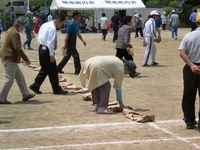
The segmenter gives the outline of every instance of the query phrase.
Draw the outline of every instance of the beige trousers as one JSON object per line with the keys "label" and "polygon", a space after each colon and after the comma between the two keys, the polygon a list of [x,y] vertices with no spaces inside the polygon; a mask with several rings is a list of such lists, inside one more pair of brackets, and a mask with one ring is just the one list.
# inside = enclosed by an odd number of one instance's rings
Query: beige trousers
{"label": "beige trousers", "polygon": [[20,69],[18,65],[18,63],[11,62],[4,60],[2,60],[2,64],[4,65],[5,71],[5,78],[2,86],[0,92],[0,101],[7,101],[7,97],[10,90],[13,84],[14,80],[15,79],[22,95],[22,97],[28,96],[30,93],[26,85],[24,76]]}
{"label": "beige trousers", "polygon": [[157,28],[156,29],[156,34],[158,31],[157,37],[158,35],[158,40],[161,40],[161,31],[162,31],[160,27],[159,27]]}

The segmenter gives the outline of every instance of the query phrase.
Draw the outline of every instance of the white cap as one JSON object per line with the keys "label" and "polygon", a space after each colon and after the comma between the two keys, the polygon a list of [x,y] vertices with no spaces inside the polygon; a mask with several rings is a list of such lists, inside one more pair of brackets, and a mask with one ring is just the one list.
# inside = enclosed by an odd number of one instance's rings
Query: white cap
{"label": "white cap", "polygon": [[28,11],[27,10],[26,15],[29,14],[34,14],[30,11]]}
{"label": "white cap", "polygon": [[153,15],[158,15],[160,14],[156,11],[158,10],[154,10],[150,12],[150,16]]}
{"label": "white cap", "polygon": [[172,10],[172,12],[175,12],[175,10]]}
{"label": "white cap", "polygon": [[133,16],[138,17],[139,17],[139,14],[136,14]]}

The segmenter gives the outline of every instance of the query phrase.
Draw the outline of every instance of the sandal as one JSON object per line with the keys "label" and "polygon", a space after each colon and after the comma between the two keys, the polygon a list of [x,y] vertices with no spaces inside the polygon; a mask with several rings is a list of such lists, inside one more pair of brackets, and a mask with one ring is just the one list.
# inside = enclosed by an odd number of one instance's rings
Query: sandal
{"label": "sandal", "polygon": [[103,107],[101,107],[97,109],[97,114],[113,114],[114,113],[111,109]]}

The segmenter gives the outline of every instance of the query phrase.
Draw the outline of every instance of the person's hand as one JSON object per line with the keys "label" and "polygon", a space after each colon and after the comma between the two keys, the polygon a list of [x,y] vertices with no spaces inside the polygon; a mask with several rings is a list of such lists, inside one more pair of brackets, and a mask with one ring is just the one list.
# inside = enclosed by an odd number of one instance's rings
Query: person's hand
{"label": "person's hand", "polygon": [[133,50],[129,47],[125,50],[129,53],[127,54],[129,54],[133,56],[134,56]]}
{"label": "person's hand", "polygon": [[55,62],[55,57],[54,56],[50,56],[50,62],[53,63]]}
{"label": "person's hand", "polygon": [[30,65],[31,63],[32,62],[28,61],[24,63],[26,63],[26,65]]}
{"label": "person's hand", "polygon": [[86,45],[86,43],[83,39],[82,41],[84,45],[85,47]]}
{"label": "person's hand", "polygon": [[197,66],[193,64],[190,68],[191,68],[192,72],[195,74],[199,74],[200,76],[200,66]]}
{"label": "person's hand", "polygon": [[156,41],[157,43],[161,43],[159,42],[162,40],[158,39]]}
{"label": "person's hand", "polygon": [[125,107],[126,106],[122,103],[124,102],[119,102],[120,108],[123,110]]}
{"label": "person's hand", "polygon": [[67,47],[68,46],[64,46],[60,49],[66,49]]}

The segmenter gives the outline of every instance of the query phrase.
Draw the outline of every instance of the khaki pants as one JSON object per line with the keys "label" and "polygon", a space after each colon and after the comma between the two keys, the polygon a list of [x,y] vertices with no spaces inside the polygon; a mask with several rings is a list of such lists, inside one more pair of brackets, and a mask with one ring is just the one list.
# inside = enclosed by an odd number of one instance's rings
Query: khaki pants
{"label": "khaki pants", "polygon": [[160,27],[159,27],[157,28],[156,29],[156,33],[158,33],[157,36],[158,36],[158,40],[161,40],[161,31],[162,31]]}
{"label": "khaki pants", "polygon": [[3,66],[4,64],[5,72],[5,77],[4,82],[1,88],[0,93],[0,101],[7,101],[7,97],[10,90],[13,84],[14,80],[15,78],[16,80],[16,81],[22,95],[22,97],[28,96],[30,93],[26,85],[24,76],[20,69],[18,65],[18,63],[11,62],[3,60],[2,61]]}

